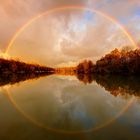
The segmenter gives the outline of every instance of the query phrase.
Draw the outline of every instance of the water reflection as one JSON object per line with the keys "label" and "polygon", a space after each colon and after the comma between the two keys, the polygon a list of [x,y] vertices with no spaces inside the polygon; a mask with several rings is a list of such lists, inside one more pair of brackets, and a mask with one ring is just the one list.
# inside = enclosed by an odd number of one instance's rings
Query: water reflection
{"label": "water reflection", "polygon": [[10,73],[11,74],[6,73],[1,75],[0,76],[0,86],[8,85],[8,84],[12,85],[16,83],[17,83],[31,79],[36,79],[40,77],[51,75],[51,73],[31,73],[33,74],[29,73],[15,73],[17,74],[13,73],[14,74]]}
{"label": "water reflection", "polygon": [[7,96],[14,107],[20,113],[22,117],[26,119],[34,125],[49,131],[60,133],[73,134],[91,132],[105,128],[109,125],[111,125],[127,110],[134,100],[133,96],[139,96],[140,87],[139,86],[139,78],[135,77],[104,76],[94,75],[84,75],[66,76],[52,75],[37,80],[29,81],[26,79],[35,78],[35,76],[30,76],[25,78],[18,76],[13,76],[17,78],[5,78],[1,76],[0,85],[3,85],[8,83],[12,84],[20,81],[26,80],[27,81],[16,84],[9,87]]}
{"label": "water reflection", "polygon": [[90,75],[83,74],[85,75],[80,74],[76,76],[78,77],[77,78],[81,81],[86,84],[91,83],[94,81],[99,85],[105,88],[105,90],[109,91],[112,95],[116,96],[120,94],[124,95],[128,94],[138,96],[140,96],[140,85],[139,87],[140,79],[138,75],[138,77],[134,76],[127,76],[111,75],[104,75],[88,74]]}
{"label": "water reflection", "polygon": [[[105,90],[109,91],[112,95],[116,96],[120,94],[125,95],[123,94],[128,94],[138,96],[140,96],[140,85],[139,87],[140,79],[138,75],[138,77],[134,76],[127,76],[109,75],[105,75],[87,74],[74,74],[69,76],[73,77],[77,77],[77,79],[85,84],[85,85],[90,84],[93,82],[95,82],[99,85],[105,88]],[[8,85],[8,84],[12,85],[23,81],[30,80],[35,80],[39,78],[40,77],[45,77],[54,74],[48,73],[30,74],[25,74],[27,73],[20,74],[20,73],[18,74],[8,74],[0,75],[0,86]],[[68,73],[67,75],[62,75],[68,77],[69,77]]]}

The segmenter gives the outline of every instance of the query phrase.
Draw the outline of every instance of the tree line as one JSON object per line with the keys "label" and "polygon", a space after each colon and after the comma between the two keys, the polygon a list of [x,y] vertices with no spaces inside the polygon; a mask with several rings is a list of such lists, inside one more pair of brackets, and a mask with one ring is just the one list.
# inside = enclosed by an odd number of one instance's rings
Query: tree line
{"label": "tree line", "polygon": [[83,73],[87,74],[88,73],[105,74],[117,74],[126,75],[130,74],[134,75],[138,74],[139,76],[140,68],[140,49],[132,50],[126,51],[128,50],[124,50],[118,51],[120,50],[116,49],[107,54],[103,57],[97,61],[96,62],[94,65],[93,62],[89,60],[86,60],[80,63],[77,67],[77,73]]}
{"label": "tree line", "polygon": [[14,74],[23,73],[27,73],[25,74],[30,73],[44,73],[42,72],[47,73],[53,73],[54,71],[54,69],[49,67],[43,66],[41,66],[37,64],[27,64],[27,63],[14,60],[8,60],[1,58],[0,61],[0,73],[3,74],[16,73]]}

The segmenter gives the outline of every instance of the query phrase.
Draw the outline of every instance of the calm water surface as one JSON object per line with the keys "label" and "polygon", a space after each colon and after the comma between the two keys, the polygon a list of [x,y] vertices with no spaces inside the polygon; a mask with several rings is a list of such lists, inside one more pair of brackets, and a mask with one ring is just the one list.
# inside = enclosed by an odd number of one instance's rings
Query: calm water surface
{"label": "calm water surface", "polygon": [[128,80],[113,78],[102,78],[98,77],[89,84],[85,81],[89,81],[84,77],[80,82],[76,77],[72,76],[63,76],[51,75],[35,80],[30,80],[12,85],[1,86],[0,91],[0,139],[3,140],[60,140],[69,140],[73,139],[78,140],[88,140],[92,139],[107,140],[123,140],[121,139],[130,140],[140,140],[140,98],[139,100],[140,93],[140,89],[138,80],[133,78]]}

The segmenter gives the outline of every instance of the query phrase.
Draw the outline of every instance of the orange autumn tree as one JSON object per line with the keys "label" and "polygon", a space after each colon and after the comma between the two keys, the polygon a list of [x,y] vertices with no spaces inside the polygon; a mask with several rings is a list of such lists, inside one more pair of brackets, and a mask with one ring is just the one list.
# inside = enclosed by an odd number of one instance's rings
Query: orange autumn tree
{"label": "orange autumn tree", "polygon": [[134,75],[138,74],[139,76],[140,72],[140,49],[133,50],[129,50],[127,47],[121,50],[115,49],[108,54],[107,54],[99,60],[94,64],[90,61],[85,60],[77,66],[77,73],[88,73],[105,74],[115,74],[126,75],[130,74]]}

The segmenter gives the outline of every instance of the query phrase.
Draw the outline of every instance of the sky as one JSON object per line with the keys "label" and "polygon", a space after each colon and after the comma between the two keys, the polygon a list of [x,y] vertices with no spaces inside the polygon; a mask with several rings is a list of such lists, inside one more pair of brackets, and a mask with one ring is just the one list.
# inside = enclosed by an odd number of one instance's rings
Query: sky
{"label": "sky", "polygon": [[[76,65],[80,61],[86,59],[90,59],[94,62],[101,57],[107,53],[115,48],[121,48],[125,46],[132,46],[132,44],[128,38],[124,33],[117,23],[113,23],[108,19],[94,12],[90,12],[86,10],[74,9],[68,10],[67,8],[63,10],[58,10],[48,15],[41,16],[40,18],[36,20],[19,34],[13,43],[8,52],[9,56],[23,61],[43,64],[54,67],[60,66],[71,65]],[[137,44],[139,44],[140,36],[140,0],[74,0],[26,0],[22,1],[16,0],[1,0],[0,9],[0,52],[1,58],[11,39],[18,30],[33,17],[50,9],[57,7],[69,6],[74,5],[81,5],[86,8],[95,9],[115,19],[118,23],[123,25],[132,36]]]}

